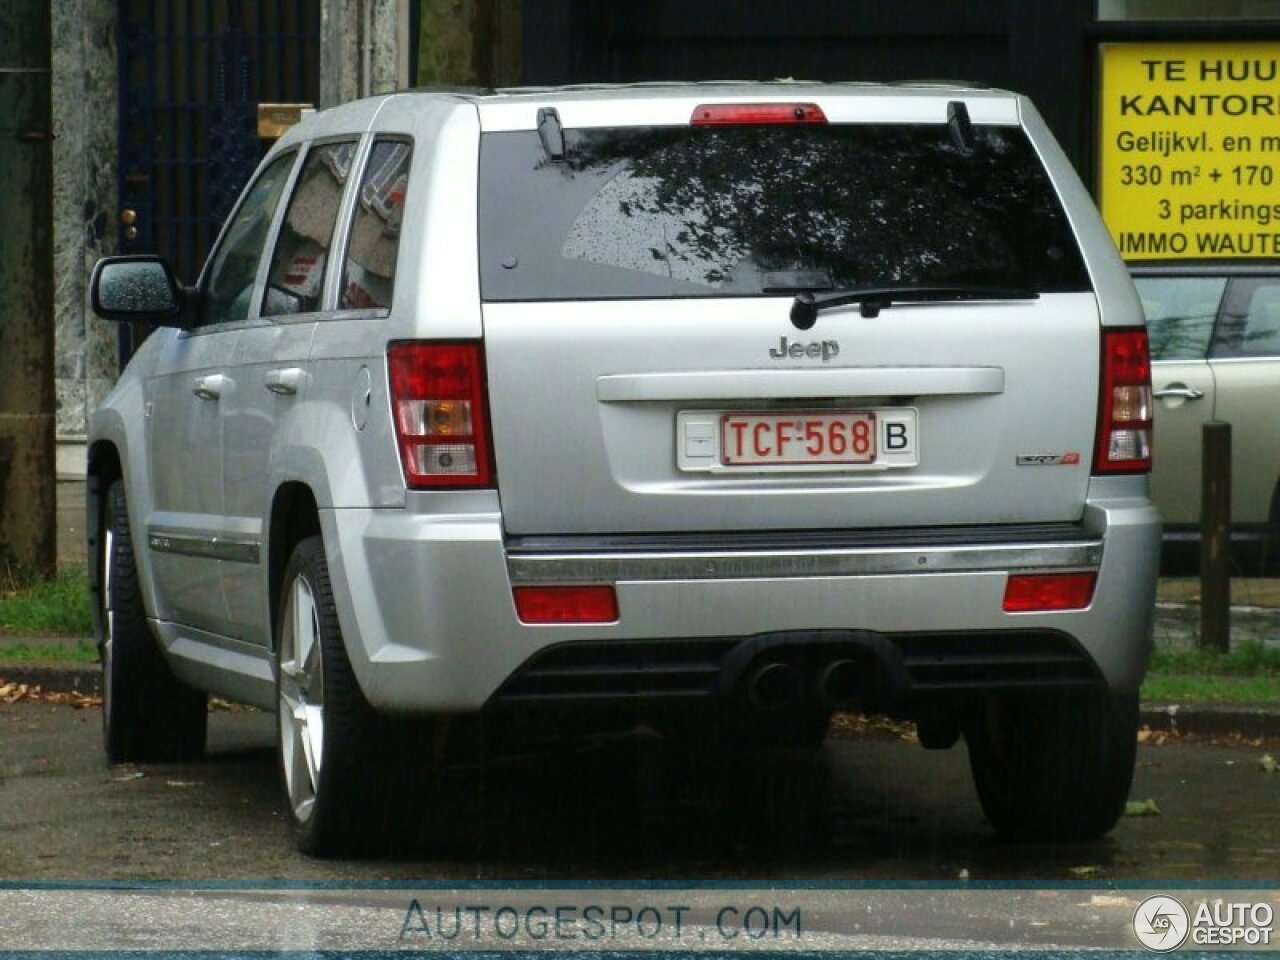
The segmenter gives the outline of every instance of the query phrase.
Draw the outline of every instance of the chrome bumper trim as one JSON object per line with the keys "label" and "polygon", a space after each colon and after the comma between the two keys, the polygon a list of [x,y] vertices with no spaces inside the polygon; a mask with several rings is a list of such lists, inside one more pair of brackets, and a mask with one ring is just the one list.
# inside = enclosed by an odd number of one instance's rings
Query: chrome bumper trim
{"label": "chrome bumper trim", "polygon": [[508,571],[513,584],[554,583],[870,576],[1001,571],[1030,571],[1098,568],[1104,555],[1102,539],[1075,542],[938,548],[824,549],[809,551],[756,551],[668,553],[530,554],[508,555]]}

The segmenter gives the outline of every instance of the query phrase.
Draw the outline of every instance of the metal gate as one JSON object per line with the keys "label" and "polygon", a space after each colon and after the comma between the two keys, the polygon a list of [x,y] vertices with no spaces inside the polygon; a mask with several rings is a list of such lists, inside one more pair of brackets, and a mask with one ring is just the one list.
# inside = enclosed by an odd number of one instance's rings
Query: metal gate
{"label": "metal gate", "polygon": [[119,250],[126,253],[155,252],[167,258],[184,282],[193,282],[221,223],[269,143],[257,137],[257,106],[262,103],[317,103],[319,91],[320,0],[119,0]]}

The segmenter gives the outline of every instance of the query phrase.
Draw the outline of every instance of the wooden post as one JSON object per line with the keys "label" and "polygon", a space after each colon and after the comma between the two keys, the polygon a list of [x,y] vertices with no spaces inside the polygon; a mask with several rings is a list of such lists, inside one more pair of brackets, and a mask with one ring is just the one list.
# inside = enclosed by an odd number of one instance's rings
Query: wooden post
{"label": "wooden post", "polygon": [[42,0],[0,0],[0,151],[0,208],[5,220],[0,235],[0,415],[0,447],[5,465],[0,482],[0,573],[8,564],[30,573],[52,575],[56,565],[55,432],[52,207],[52,154],[50,6]]}
{"label": "wooden post", "polygon": [[1231,458],[1232,432],[1230,423],[1212,421],[1203,425],[1201,546],[1200,561],[1201,587],[1201,647],[1225,653],[1229,650],[1230,605],[1230,576],[1229,557],[1231,522]]}

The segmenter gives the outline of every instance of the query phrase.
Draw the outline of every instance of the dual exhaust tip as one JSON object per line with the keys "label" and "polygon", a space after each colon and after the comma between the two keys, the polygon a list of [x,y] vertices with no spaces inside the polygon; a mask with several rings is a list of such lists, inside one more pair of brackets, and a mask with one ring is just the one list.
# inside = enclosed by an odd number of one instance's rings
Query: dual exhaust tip
{"label": "dual exhaust tip", "polygon": [[790,662],[773,660],[760,664],[750,671],[743,683],[747,698],[755,708],[764,711],[779,711],[795,705],[807,697],[807,687],[823,706],[830,709],[846,708],[864,702],[871,689],[875,668],[868,670],[868,664],[851,659],[835,659],[824,664],[813,674]]}

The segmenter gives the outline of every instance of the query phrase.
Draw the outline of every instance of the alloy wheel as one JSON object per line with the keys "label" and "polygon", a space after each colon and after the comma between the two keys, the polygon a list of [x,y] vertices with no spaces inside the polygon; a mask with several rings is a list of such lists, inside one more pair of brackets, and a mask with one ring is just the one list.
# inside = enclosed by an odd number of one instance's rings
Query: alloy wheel
{"label": "alloy wheel", "polygon": [[323,758],[324,721],[324,686],[319,614],[312,585],[305,576],[297,576],[287,594],[287,605],[280,639],[278,715],[279,719],[281,759],[287,794],[295,817],[299,823],[307,822],[314,809]]}

